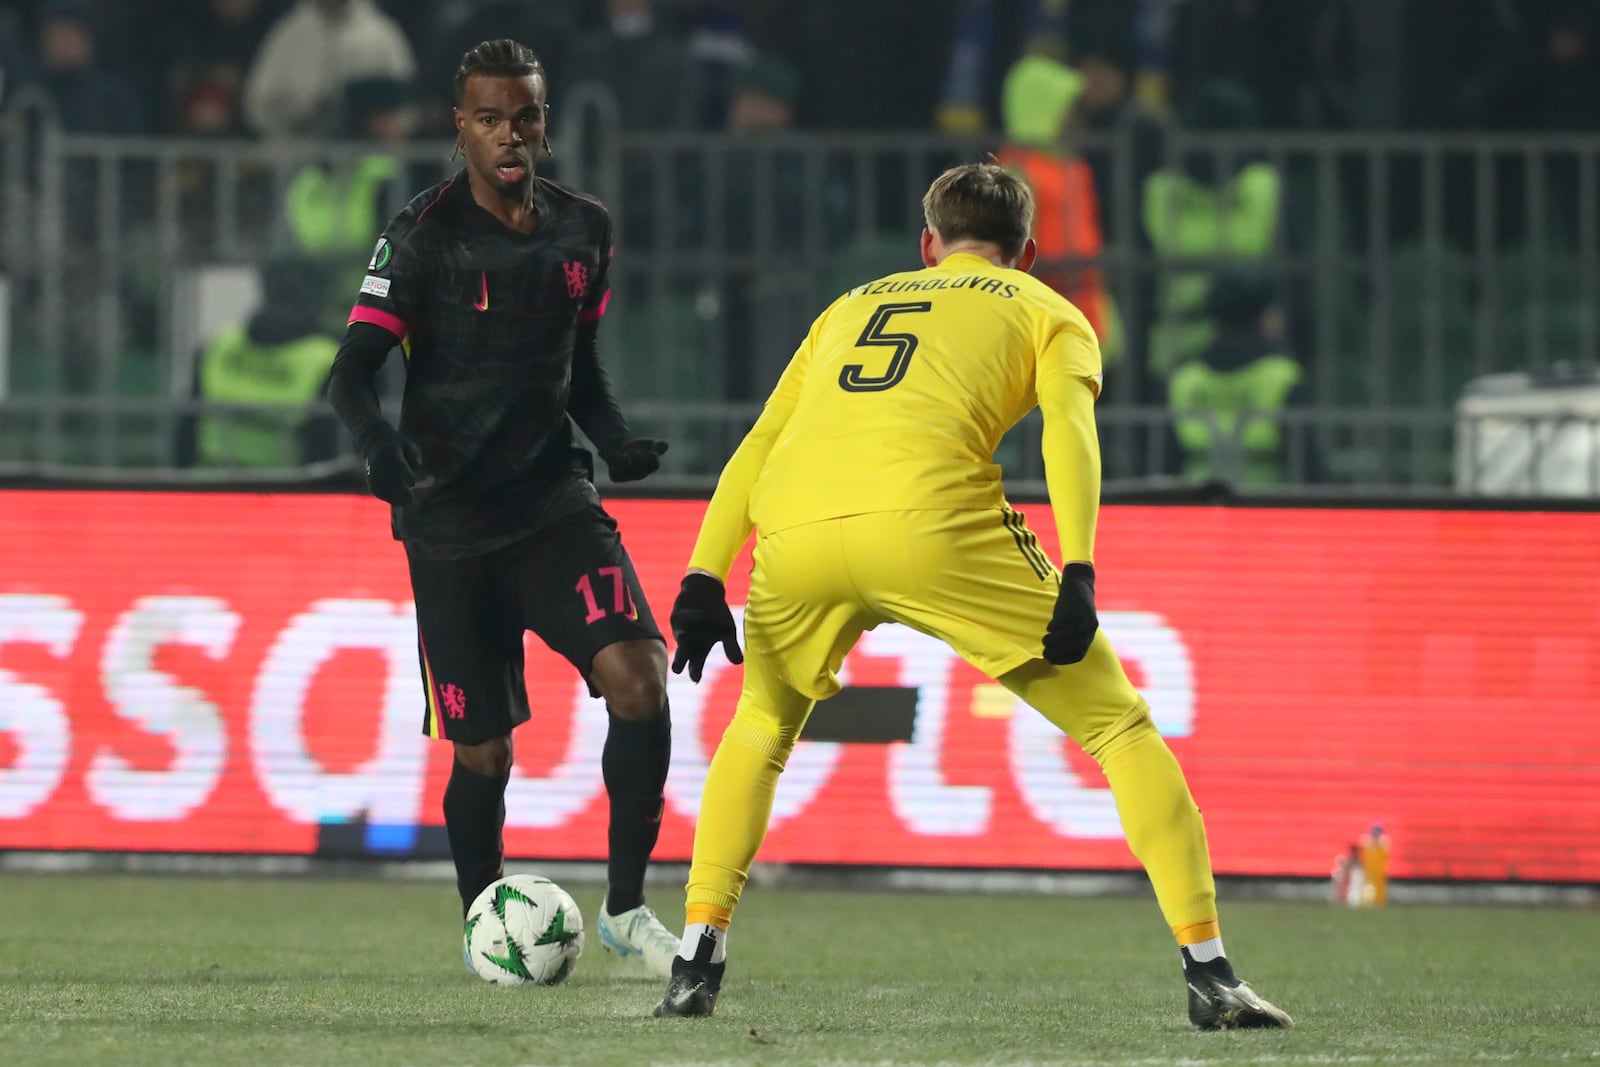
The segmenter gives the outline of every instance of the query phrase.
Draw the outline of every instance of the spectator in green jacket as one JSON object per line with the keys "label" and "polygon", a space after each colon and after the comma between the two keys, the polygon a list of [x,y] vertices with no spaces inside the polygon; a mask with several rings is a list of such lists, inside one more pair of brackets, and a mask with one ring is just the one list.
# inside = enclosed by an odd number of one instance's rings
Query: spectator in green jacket
{"label": "spectator in green jacket", "polygon": [[327,284],[324,272],[302,259],[285,257],[262,264],[262,300],[257,310],[247,321],[222,330],[201,353],[197,374],[197,396],[216,408],[202,411],[192,424],[192,444],[180,440],[180,452],[192,452],[195,463],[212,468],[285,469],[336,456],[338,431],[331,417],[318,417],[314,412],[339,343],[318,321],[321,289]]}
{"label": "spectator in green jacket", "polygon": [[1267,272],[1257,266],[1235,265],[1218,270],[1206,294],[1203,311],[1215,327],[1212,341],[1197,355],[1180,363],[1169,376],[1168,396],[1184,477],[1197,482],[1253,487],[1322,480],[1323,470],[1310,428],[1290,423],[1286,413],[1305,402],[1306,372],[1287,348],[1283,315]]}
{"label": "spectator in green jacket", "polygon": [[336,335],[342,333],[352,296],[359,288],[382,224],[418,189],[437,179],[437,171],[426,176],[410,173],[394,150],[410,140],[416,121],[411,84],[403,80],[379,77],[354,80],[344,88],[341,105],[340,141],[362,147],[329,165],[319,162],[302,167],[289,182],[283,208],[289,246],[296,255],[324,262],[333,271],[321,315],[326,328]]}
{"label": "spectator in green jacket", "polygon": [[[1161,266],[1157,288],[1158,318],[1149,343],[1148,370],[1155,379],[1169,374],[1174,367],[1204,350],[1214,336],[1215,326],[1204,314],[1204,302],[1210,281],[1212,261],[1262,262],[1271,252],[1280,222],[1283,177],[1274,165],[1241,151],[1238,143],[1221,142],[1217,147],[1191,140],[1173,164],[1148,175],[1143,188],[1143,220],[1156,259],[1177,260],[1171,267]],[[1202,85],[1179,105],[1180,124],[1185,130],[1235,135],[1258,128],[1258,107],[1248,91],[1236,83],[1218,81]]]}

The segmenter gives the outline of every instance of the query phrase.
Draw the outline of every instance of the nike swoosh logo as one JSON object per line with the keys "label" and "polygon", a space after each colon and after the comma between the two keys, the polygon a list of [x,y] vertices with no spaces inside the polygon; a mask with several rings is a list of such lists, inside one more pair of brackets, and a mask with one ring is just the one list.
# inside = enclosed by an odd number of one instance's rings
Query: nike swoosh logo
{"label": "nike swoosh logo", "polygon": [[481,312],[488,310],[489,305],[489,296],[488,292],[486,272],[481,272],[482,284],[481,297],[479,301],[474,304],[475,309]]}

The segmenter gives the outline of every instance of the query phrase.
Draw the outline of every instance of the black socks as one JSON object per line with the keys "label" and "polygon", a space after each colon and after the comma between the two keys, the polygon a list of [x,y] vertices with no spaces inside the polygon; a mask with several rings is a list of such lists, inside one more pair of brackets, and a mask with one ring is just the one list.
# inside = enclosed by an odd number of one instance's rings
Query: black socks
{"label": "black socks", "polygon": [[[616,915],[642,905],[644,876],[659,834],[670,755],[670,719],[665,715],[649,721],[624,720],[611,714],[602,757],[602,773],[610,804],[607,912]],[[510,774],[487,778],[456,761],[444,793],[443,812],[464,913],[482,890],[502,876],[506,786]]]}
{"label": "black socks", "polygon": [[462,902],[463,918],[473,900],[489,885],[501,877],[503,866],[503,829],[505,818],[504,798],[509,774],[486,778],[455,760],[444,795],[443,810],[450,848],[457,874],[457,883]]}
{"label": "black socks", "polygon": [[642,905],[645,871],[659,834],[671,748],[670,719],[664,711],[660,717],[646,722],[621,719],[609,712],[609,729],[602,756],[603,777],[610,803],[607,913],[617,915]]}

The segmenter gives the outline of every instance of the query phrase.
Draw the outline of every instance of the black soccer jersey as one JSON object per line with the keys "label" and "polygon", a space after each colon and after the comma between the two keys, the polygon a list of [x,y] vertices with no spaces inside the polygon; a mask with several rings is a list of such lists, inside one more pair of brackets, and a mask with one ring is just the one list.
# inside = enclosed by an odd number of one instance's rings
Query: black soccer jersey
{"label": "black soccer jersey", "polygon": [[530,236],[511,230],[473,200],[464,170],[419,195],[392,220],[377,243],[350,320],[382,326],[402,340],[407,360],[400,429],[419,446],[423,461],[412,503],[395,511],[395,534],[424,554],[450,557],[490,552],[596,500],[585,452],[576,448],[567,411],[578,322],[599,320],[608,302],[612,231],[608,212],[597,200],[546,179],[534,177],[538,225]]}

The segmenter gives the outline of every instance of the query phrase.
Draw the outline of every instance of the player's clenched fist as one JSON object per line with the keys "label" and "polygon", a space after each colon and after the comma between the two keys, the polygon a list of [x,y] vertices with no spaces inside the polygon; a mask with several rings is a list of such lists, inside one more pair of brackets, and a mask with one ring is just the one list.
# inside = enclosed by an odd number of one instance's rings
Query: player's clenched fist
{"label": "player's clenched fist", "polygon": [[404,506],[410,502],[417,472],[421,465],[421,454],[415,443],[385,424],[371,443],[364,449],[366,481],[372,494],[394,506]]}
{"label": "player's clenched fist", "polygon": [[707,574],[691,572],[683,578],[670,615],[670,623],[676,645],[672,666],[673,673],[681,673],[687,665],[691,680],[697,682],[701,679],[705,662],[712,648],[720,642],[730,663],[739,664],[744,660],[738,644],[737,626],[727,603],[723,583]]}
{"label": "player's clenched fist", "polygon": [[1077,663],[1086,656],[1099,626],[1094,597],[1094,571],[1091,565],[1083,563],[1071,563],[1064,568],[1055,607],[1043,639],[1044,658],[1052,664],[1063,665]]}
{"label": "player's clenched fist", "polygon": [[656,472],[661,464],[661,456],[668,451],[668,443],[662,440],[640,437],[627,440],[603,456],[608,468],[608,475],[613,482],[621,483],[640,480]]}

